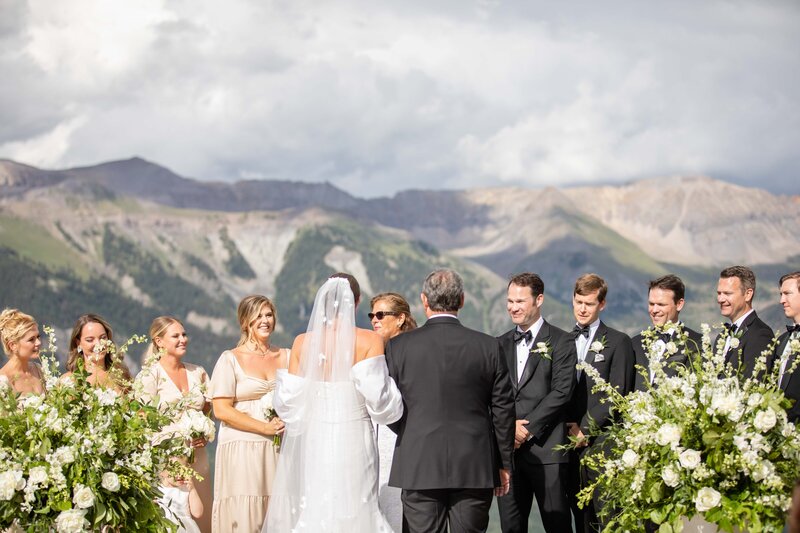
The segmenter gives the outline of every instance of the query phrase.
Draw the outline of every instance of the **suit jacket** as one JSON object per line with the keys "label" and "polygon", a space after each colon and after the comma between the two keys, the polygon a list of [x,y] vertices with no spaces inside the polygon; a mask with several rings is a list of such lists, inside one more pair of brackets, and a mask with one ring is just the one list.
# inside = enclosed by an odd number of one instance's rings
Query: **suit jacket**
{"label": "suit jacket", "polygon": [[402,395],[405,409],[403,417],[389,427],[398,434],[388,485],[414,490],[476,488],[491,488],[499,486],[499,468],[511,469],[515,426],[513,394],[502,349],[495,338],[462,326],[457,319],[449,317],[433,317],[421,327],[393,338],[386,345],[386,357],[390,375],[394,378]]}
{"label": "suit jacket", "polygon": [[[699,333],[685,326],[682,327],[688,336],[685,346],[680,347],[678,352],[666,357],[665,362],[664,371],[667,376],[673,376],[677,375],[677,366],[682,365],[686,366],[689,362],[687,351],[695,356],[702,351],[702,335]],[[643,376],[639,371],[635,372],[634,390],[646,390],[646,385],[649,378],[649,360],[642,343],[643,338],[642,334],[638,334],[632,338],[632,344],[635,360],[635,364],[641,366],[648,371],[648,377]]]}
{"label": "suit jacket", "polygon": [[[779,384],[780,388],[784,391],[785,396],[794,402],[792,406],[787,410],[788,420],[796,424],[800,421],[800,366],[797,367],[794,372],[788,372],[799,354],[793,354],[788,360],[786,364],[786,370]],[[791,334],[786,332],[780,336],[773,358],[776,365],[780,365],[780,360]]]}
{"label": "suit jacket", "polygon": [[[532,438],[521,446],[515,453],[524,454],[535,464],[567,463],[570,458],[564,450],[555,450],[555,446],[567,444],[568,440],[565,422],[570,400],[576,384],[575,362],[577,357],[573,337],[562,330],[544,321],[533,343],[533,347],[521,376],[517,376],[516,347],[514,340],[515,328],[498,337],[505,355],[514,394],[516,418],[530,421],[525,427],[532,434]],[[539,342],[546,343],[550,347],[548,359],[534,351]]]}
{"label": "suit jacket", "polygon": [[[757,359],[769,345],[773,338],[774,333],[769,326],[758,317],[754,310],[744,320],[735,335],[739,340],[739,346],[735,348],[729,348],[725,359],[726,363],[731,363],[735,371],[742,365],[742,376],[746,378],[751,376]],[[771,367],[772,359],[771,353],[766,364]]]}
{"label": "suit jacket", "polygon": [[[633,389],[634,379],[634,356],[630,337],[624,333],[608,327],[601,321],[592,342],[605,338],[605,347],[598,353],[589,350],[586,357],[586,362],[590,363],[597,370],[601,377],[615,387],[623,394],[627,394]],[[586,435],[590,434],[591,419],[601,429],[609,425],[612,421],[610,410],[610,403],[600,401],[605,395],[591,391],[595,382],[587,377],[586,373],[582,372],[577,384],[570,406],[568,421],[578,423],[582,432]]]}

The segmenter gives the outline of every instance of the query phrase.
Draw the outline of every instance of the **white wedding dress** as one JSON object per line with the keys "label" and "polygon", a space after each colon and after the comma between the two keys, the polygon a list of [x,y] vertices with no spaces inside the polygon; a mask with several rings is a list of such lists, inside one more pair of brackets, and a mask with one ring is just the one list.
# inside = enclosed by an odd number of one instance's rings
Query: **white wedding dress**
{"label": "white wedding dress", "polygon": [[335,278],[327,281],[318,294],[302,353],[299,376],[279,370],[273,404],[286,427],[266,520],[262,532],[278,533],[293,532],[376,533],[393,531],[378,506],[378,461],[373,423],[388,424],[400,419],[403,412],[402,399],[394,381],[389,376],[384,356],[373,357],[352,365],[355,342],[354,309],[350,288],[345,280]]}

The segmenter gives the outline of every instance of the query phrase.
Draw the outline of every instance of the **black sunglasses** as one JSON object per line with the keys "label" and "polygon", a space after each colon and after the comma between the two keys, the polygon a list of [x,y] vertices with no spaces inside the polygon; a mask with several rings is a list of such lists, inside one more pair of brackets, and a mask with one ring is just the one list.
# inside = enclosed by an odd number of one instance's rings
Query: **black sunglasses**
{"label": "black sunglasses", "polygon": [[399,314],[400,313],[388,311],[379,311],[375,313],[370,312],[367,316],[371,320],[376,317],[379,321],[382,321],[385,316],[390,315],[395,316]]}

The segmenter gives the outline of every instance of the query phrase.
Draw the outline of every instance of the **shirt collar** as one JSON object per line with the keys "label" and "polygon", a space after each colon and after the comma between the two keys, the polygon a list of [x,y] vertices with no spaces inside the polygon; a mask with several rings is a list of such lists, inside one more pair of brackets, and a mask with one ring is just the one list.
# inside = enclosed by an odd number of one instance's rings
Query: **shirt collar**
{"label": "shirt collar", "polygon": [[743,322],[748,316],[754,312],[754,309],[751,309],[734,322],[734,325],[738,328],[736,329],[740,328]]}

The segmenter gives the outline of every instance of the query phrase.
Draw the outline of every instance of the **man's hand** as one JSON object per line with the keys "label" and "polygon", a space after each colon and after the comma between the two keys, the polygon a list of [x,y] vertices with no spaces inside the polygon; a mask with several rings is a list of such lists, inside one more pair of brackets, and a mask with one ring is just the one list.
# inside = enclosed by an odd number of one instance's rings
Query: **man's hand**
{"label": "man's hand", "polygon": [[511,474],[509,470],[504,469],[500,469],[499,473],[500,475],[501,486],[494,489],[494,495],[498,497],[507,495],[510,490],[510,486]]}
{"label": "man's hand", "polygon": [[530,433],[524,426],[530,422],[523,419],[521,420],[516,420],[516,424],[515,439],[514,448],[517,449],[524,443],[528,440]]}
{"label": "man's hand", "polygon": [[568,422],[567,424],[569,435],[573,437],[577,440],[577,447],[584,447],[588,446],[589,442],[588,438],[583,434],[578,424],[572,422]]}

